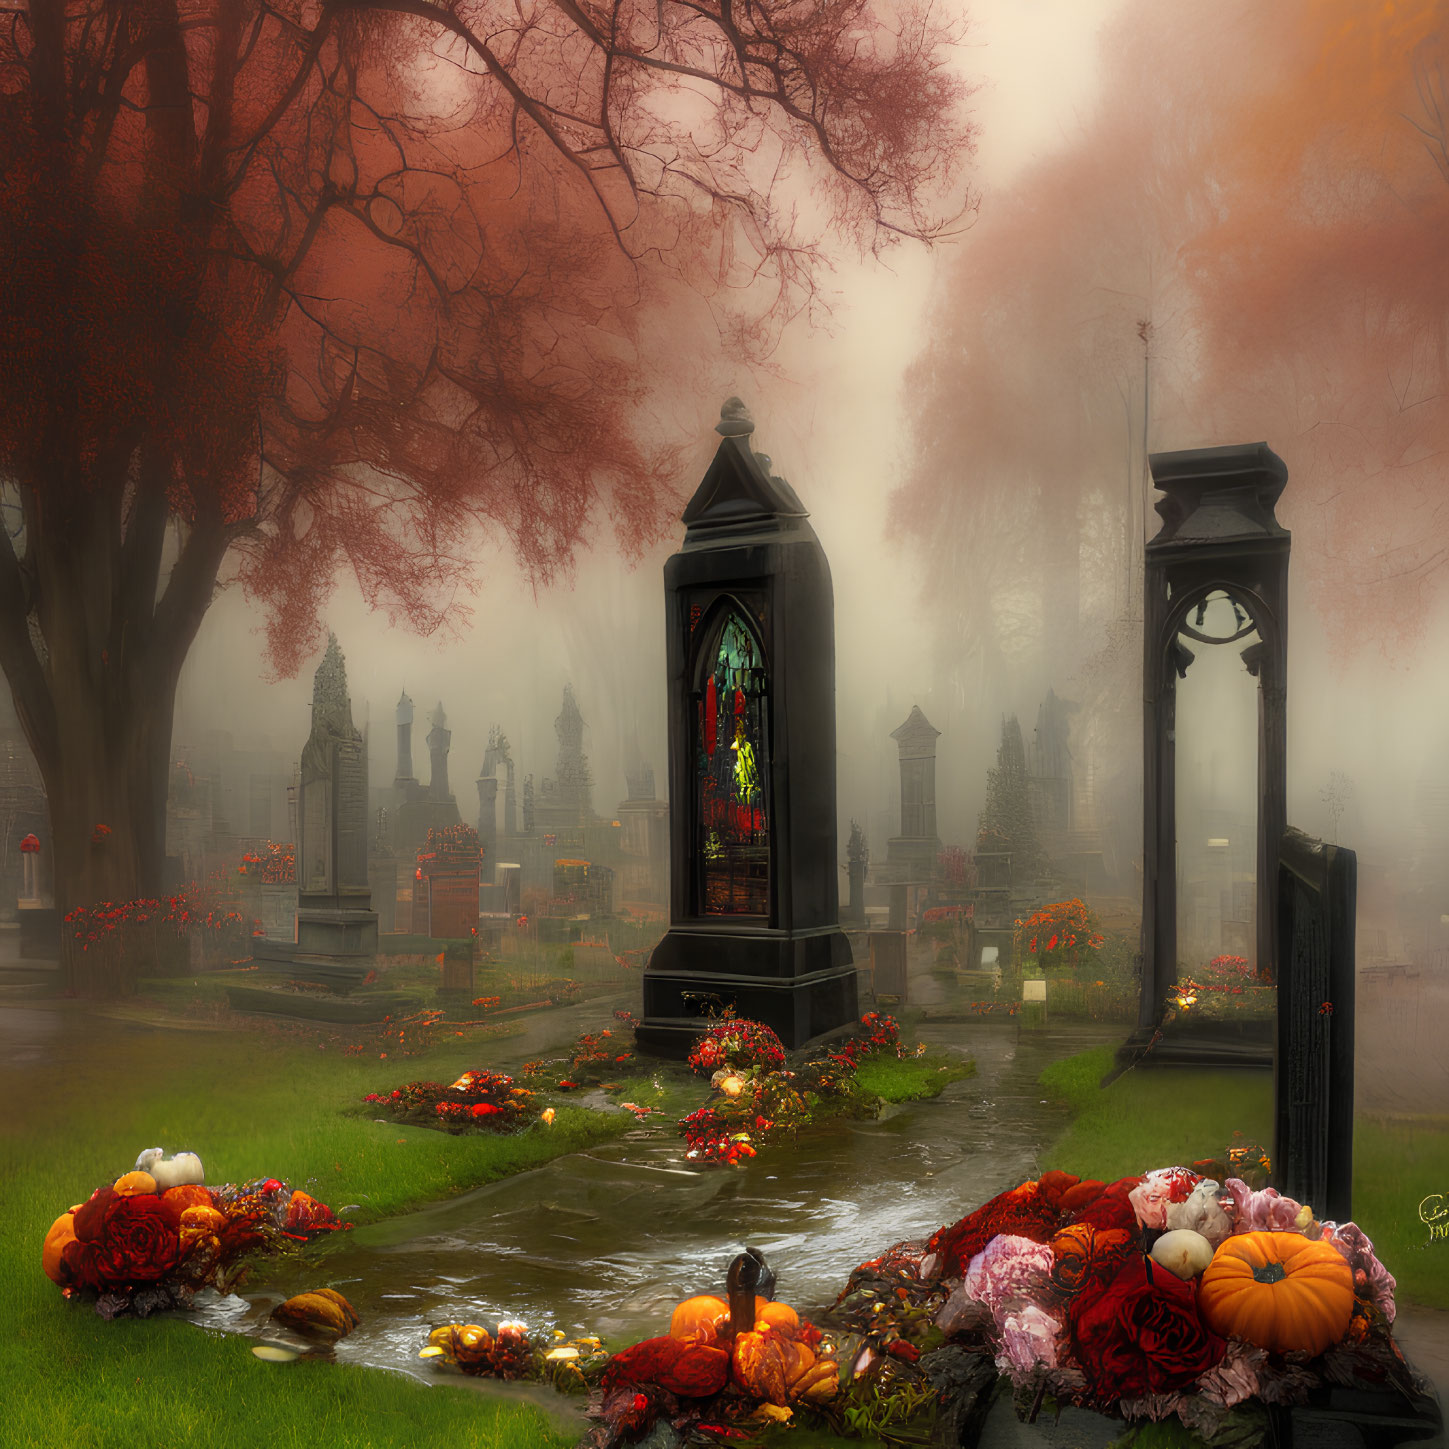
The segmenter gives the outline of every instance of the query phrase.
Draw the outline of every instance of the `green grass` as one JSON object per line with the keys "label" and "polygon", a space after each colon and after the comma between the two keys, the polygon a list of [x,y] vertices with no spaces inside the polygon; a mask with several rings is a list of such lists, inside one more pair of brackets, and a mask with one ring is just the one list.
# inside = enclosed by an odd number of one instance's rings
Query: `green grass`
{"label": "green grass", "polygon": [[866,1058],[857,1070],[856,1081],[863,1092],[892,1103],[933,1098],[938,1095],[952,1082],[975,1075],[976,1066],[973,1060],[953,1059],[945,1062],[940,1057],[898,1058]]}
{"label": "green grass", "polygon": [[180,1320],[103,1322],[87,1306],[67,1303],[40,1270],[40,1243],[53,1218],[132,1165],[139,1150],[154,1145],[199,1151],[211,1183],[273,1175],[303,1187],[334,1207],[359,1204],[348,1218],[365,1223],[518,1171],[629,1129],[632,1118],[560,1105],[555,1123],[511,1137],[450,1135],[374,1121],[359,1097],[416,1077],[449,1080],[466,1066],[487,1066],[486,1049],[453,1040],[419,1058],[364,1059],[251,1034],[142,1032],[120,1025],[64,1071],[18,1067],[2,1074],[7,1107],[0,1119],[0,1328],[6,1347],[7,1406],[0,1420],[0,1446],[206,1445],[370,1449],[426,1443],[552,1449],[577,1438],[533,1404],[487,1399],[472,1391],[425,1386],[404,1377],[316,1362],[269,1366],[251,1356],[247,1340],[204,1333]]}
{"label": "green grass", "polygon": [[[1098,1084],[1113,1064],[1114,1050],[1105,1046],[1056,1062],[1041,1075],[1042,1087],[1073,1110],[1073,1121],[1044,1156],[1046,1166],[1108,1181],[1146,1169],[1220,1156],[1235,1132],[1272,1150],[1272,1080],[1262,1072],[1129,1071],[1103,1091]],[[1399,1300],[1449,1309],[1449,1240],[1429,1241],[1428,1229],[1418,1215],[1418,1204],[1431,1193],[1449,1194],[1449,1119],[1359,1120],[1355,1125],[1353,1218],[1375,1243],[1377,1254],[1397,1279]]]}

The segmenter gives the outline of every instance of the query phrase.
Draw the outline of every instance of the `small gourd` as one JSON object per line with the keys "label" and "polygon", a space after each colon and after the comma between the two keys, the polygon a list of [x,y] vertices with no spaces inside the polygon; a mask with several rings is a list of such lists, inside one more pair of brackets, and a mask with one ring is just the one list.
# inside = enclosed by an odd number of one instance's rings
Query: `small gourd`
{"label": "small gourd", "polygon": [[1152,1247],[1150,1257],[1157,1263],[1185,1281],[1195,1278],[1213,1262],[1214,1248],[1206,1237],[1192,1229],[1177,1229],[1162,1233]]}

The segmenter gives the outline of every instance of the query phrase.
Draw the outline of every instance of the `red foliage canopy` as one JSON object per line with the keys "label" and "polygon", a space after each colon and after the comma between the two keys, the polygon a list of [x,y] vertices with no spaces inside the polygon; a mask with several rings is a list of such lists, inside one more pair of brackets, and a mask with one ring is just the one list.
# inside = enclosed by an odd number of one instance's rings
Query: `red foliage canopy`
{"label": "red foliage canopy", "polygon": [[145,4],[38,2],[0,28],[0,215],[10,246],[0,318],[0,466],[20,490],[31,553],[51,520],[81,508],[111,513],[117,535],[155,536],[147,515],[179,519],[207,562],[230,548],[244,585],[271,608],[272,657],[290,671],[316,640],[316,614],[339,564],[350,563],[366,592],[428,629],[467,570],[464,527],[479,516],[503,530],[536,578],[566,563],[602,499],[626,549],[649,539],[670,496],[670,454],[635,435],[652,370],[640,358],[642,319],[682,282],[710,297],[732,341],[747,345],[810,302],[817,251],[775,196],[779,175],[811,159],[832,222],[866,243],[939,230],[920,199],[966,138],[948,119],[958,88],[940,67],[941,27],[914,3],[879,11],[865,0],[743,4],[342,0],[338,3],[160,0]]}
{"label": "red foliage canopy", "polygon": [[[153,892],[159,881],[167,758],[177,676],[218,581],[239,582],[266,611],[272,664],[290,673],[318,640],[318,613],[340,568],[351,567],[367,597],[426,632],[470,581],[470,530],[479,520],[505,535],[535,581],[567,567],[598,513],[608,513],[624,550],[639,549],[663,523],[675,477],[651,390],[689,374],[685,300],[702,297],[727,343],[747,353],[810,303],[820,252],[783,200],[783,178],[808,173],[819,225],[871,248],[947,225],[926,210],[928,189],[970,145],[941,56],[948,36],[922,0],[509,0],[34,0],[0,18],[0,235],[6,240],[0,323],[0,483],[12,508],[0,537],[0,659],[46,785],[56,835],[58,883],[70,903]],[[86,853],[93,821],[115,826],[117,849]]]}

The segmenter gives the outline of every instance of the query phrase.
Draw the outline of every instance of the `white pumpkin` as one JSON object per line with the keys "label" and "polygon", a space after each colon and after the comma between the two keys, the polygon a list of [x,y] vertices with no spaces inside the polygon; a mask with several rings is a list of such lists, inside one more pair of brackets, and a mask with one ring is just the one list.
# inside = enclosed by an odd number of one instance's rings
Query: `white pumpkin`
{"label": "white pumpkin", "polygon": [[1200,1233],[1189,1229],[1178,1229],[1165,1232],[1154,1243],[1150,1255],[1154,1262],[1167,1269],[1183,1280],[1190,1280],[1202,1273],[1213,1260],[1214,1250],[1212,1243]]}

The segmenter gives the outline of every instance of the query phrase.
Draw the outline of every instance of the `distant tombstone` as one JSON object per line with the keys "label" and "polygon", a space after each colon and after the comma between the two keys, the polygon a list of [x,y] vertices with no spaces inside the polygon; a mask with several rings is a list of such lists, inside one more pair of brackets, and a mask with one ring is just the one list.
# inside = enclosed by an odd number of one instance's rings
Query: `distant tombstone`
{"label": "distant tombstone", "polygon": [[501,889],[503,913],[515,916],[521,914],[522,878],[522,867],[520,863],[512,862],[499,862],[496,867],[495,884]]}
{"label": "distant tombstone", "polygon": [[472,938],[478,924],[479,906],[479,849],[477,832],[468,827],[459,825],[441,830],[430,828],[425,842],[417,857],[414,926],[436,940]]}
{"label": "distant tombstone", "polygon": [[295,857],[298,882],[297,945],[301,952],[337,955],[367,955],[377,950],[378,917],[371,907],[368,859],[367,757],[365,740],[352,721],[343,657],[335,636],[329,635],[327,650],[315,674],[311,732],[301,756],[298,790],[298,846]]}
{"label": "distant tombstone", "polygon": [[1272,1156],[1274,1185],[1287,1196],[1312,1206],[1318,1217],[1344,1223],[1351,1220],[1354,1069],[1356,857],[1353,851],[1322,843],[1291,827],[1283,836],[1278,855],[1278,992],[1275,1067],[1275,1141]]}
{"label": "distant tombstone", "polygon": [[749,443],[755,426],[738,398],[722,409],[718,450],[683,515],[685,539],[665,567],[668,680],[671,924],[643,974],[643,1018],[635,1034],[641,1051],[680,1058],[689,1052],[712,1000],[768,1024],[790,1050],[840,1031],[857,1017],[856,970],[839,919],[836,792],[835,652],[833,592],[828,561],[798,496]]}
{"label": "distant tombstone", "polygon": [[474,985],[475,944],[471,941],[450,944],[444,947],[440,987],[443,994],[472,997]]}
{"label": "distant tombstone", "polygon": [[898,930],[870,932],[868,938],[869,945],[873,994],[878,998],[885,996],[895,998],[902,1006],[907,1003],[908,993],[906,932]]}

